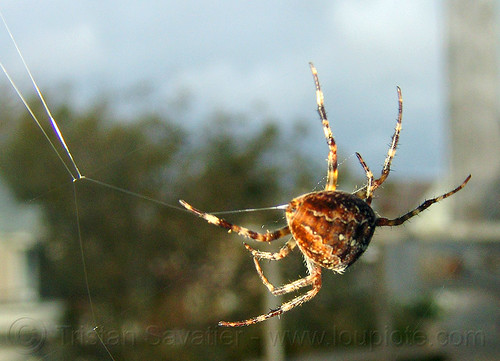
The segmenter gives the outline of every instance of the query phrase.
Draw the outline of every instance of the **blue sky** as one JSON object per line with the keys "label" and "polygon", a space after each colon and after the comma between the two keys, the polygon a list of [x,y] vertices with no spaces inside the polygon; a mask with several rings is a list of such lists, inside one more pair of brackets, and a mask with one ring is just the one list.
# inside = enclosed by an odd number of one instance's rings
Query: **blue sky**
{"label": "blue sky", "polygon": [[[401,143],[394,165],[395,176],[401,179],[411,177],[430,179],[445,174],[447,153],[445,37],[446,25],[444,2],[431,0],[415,1],[378,0],[328,1],[171,1],[38,1],[2,1],[1,9],[40,86],[54,98],[66,96],[57,92],[67,84],[71,85],[71,99],[80,105],[96,99],[103,94],[117,94],[126,99],[126,91],[152,91],[154,96],[136,104],[148,109],[161,110],[182,94],[189,92],[192,112],[186,119],[186,127],[210,120],[208,114],[217,109],[253,114],[257,112],[279,118],[285,127],[287,121],[301,119],[311,125],[311,149],[303,149],[316,157],[325,158],[327,150],[315,108],[315,92],[307,62],[313,61],[318,69],[325,96],[328,114],[341,154],[347,162],[355,164],[354,152],[358,150],[376,173],[382,165],[392,133],[397,112],[396,84],[402,88],[405,102]],[[0,32],[0,59],[23,88],[26,81],[19,61],[2,28]]]}

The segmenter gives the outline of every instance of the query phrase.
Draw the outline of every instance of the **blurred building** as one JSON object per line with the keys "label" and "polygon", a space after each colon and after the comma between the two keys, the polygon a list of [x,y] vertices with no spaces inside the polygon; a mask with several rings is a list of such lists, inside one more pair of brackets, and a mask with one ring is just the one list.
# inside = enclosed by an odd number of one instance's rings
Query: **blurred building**
{"label": "blurred building", "polygon": [[32,206],[21,205],[13,199],[5,186],[0,181],[0,361],[7,361],[26,360],[28,356],[34,354],[43,347],[62,314],[62,305],[58,302],[41,300],[39,294],[39,285],[40,275],[38,267],[38,248],[39,236],[42,232],[42,227],[40,221],[40,213],[36,207]]}
{"label": "blurred building", "polygon": [[423,200],[440,195],[456,187],[471,173],[472,179],[463,190],[400,227],[378,229],[366,254],[359,260],[373,264],[374,274],[360,274],[359,279],[370,278],[375,295],[373,301],[377,306],[378,328],[380,332],[395,330],[398,315],[393,306],[422,302],[420,308],[422,319],[419,326],[427,335],[422,345],[400,344],[390,341],[373,348],[334,349],[330,352],[311,353],[290,360],[427,360],[466,361],[470,360],[493,361],[500,359],[500,312],[500,155],[500,102],[499,53],[498,0],[449,0],[444,2],[446,18],[445,32],[448,109],[448,139],[444,139],[449,145],[449,166],[445,175],[433,184],[412,183],[402,184],[389,183],[377,192],[376,207],[386,217],[394,217],[419,205]]}
{"label": "blurred building", "polygon": [[[473,174],[465,189],[440,204],[433,205],[430,211],[403,227],[380,230],[377,239],[383,242],[385,267],[383,271],[389,299],[409,300],[424,296],[432,297],[428,312],[434,307],[439,308],[440,318],[426,325],[429,336],[434,338],[434,342],[427,345],[430,352],[445,360],[497,360],[500,354],[498,321],[499,323],[500,290],[497,283],[500,278],[500,197],[500,102],[499,53],[498,2],[493,0],[455,0],[445,2],[446,23],[447,81],[448,103],[449,164],[448,173],[416,198],[419,188],[413,185],[395,187],[401,192],[381,199],[401,199],[403,203],[412,200],[413,205],[405,204],[406,210],[418,206],[420,200],[436,196],[459,185],[468,174]],[[396,351],[383,358],[396,360],[403,355]]]}
{"label": "blurred building", "polygon": [[461,198],[460,206],[454,207],[453,216],[465,221],[500,220],[500,158],[498,154],[500,147],[500,123],[499,110],[500,88],[498,55],[499,49],[498,0],[457,0],[447,2],[447,58],[449,114],[450,150],[450,173],[457,182],[471,172],[473,178],[468,186],[468,190]]}

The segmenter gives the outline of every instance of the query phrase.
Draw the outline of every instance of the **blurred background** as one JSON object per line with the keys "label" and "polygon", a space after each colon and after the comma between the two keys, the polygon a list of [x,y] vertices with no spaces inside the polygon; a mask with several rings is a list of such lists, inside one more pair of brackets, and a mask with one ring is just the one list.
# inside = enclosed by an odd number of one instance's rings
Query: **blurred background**
{"label": "blurred background", "polygon": [[[465,189],[401,227],[377,230],[367,253],[343,275],[324,272],[323,288],[314,300],[276,319],[242,329],[221,329],[216,322],[245,319],[265,312],[288,299],[268,295],[240,238],[210,225],[185,212],[89,181],[74,182],[3,76],[0,84],[0,360],[307,360],[497,360],[500,356],[499,273],[500,241],[499,6],[498,0],[467,0],[403,2],[377,1],[250,2],[122,2],[3,1],[1,10],[48,101],[81,172],[88,177],[174,206],[182,198],[203,210],[220,211],[281,205],[301,194],[325,187],[327,147],[316,111],[314,86],[308,65],[313,60],[318,69],[330,121],[339,149],[339,188],[351,192],[363,186],[364,174],[353,152],[360,152],[374,172],[381,170],[397,115],[396,84],[402,88],[405,102],[401,140],[389,179],[377,193],[373,207],[383,216],[396,217],[426,200],[454,188],[470,173],[473,177]],[[0,59],[32,105],[49,135],[53,133],[5,29],[0,32]],[[294,252],[288,259],[263,265],[273,284],[284,283],[306,275],[300,252]],[[286,224],[282,210],[225,215],[228,220],[256,230],[278,228]],[[251,244],[263,250],[278,250],[284,240],[271,245]]]}

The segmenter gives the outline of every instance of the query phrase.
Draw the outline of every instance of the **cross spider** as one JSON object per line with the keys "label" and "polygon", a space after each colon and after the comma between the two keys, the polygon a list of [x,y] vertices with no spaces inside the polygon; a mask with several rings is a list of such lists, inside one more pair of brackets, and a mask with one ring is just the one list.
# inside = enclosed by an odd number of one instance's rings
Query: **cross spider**
{"label": "cross spider", "polygon": [[[329,147],[327,181],[325,190],[308,193],[293,199],[286,208],[287,226],[272,232],[258,233],[196,209],[181,199],[180,202],[186,209],[204,219],[209,223],[237,233],[242,236],[262,242],[269,242],[291,234],[292,236],[277,253],[257,251],[244,242],[245,247],[253,256],[255,267],[263,283],[273,295],[281,295],[290,293],[307,286],[313,286],[311,290],[284,303],[279,307],[265,314],[242,321],[231,322],[221,321],[218,325],[233,327],[251,325],[282,314],[312,299],[320,290],[322,283],[321,277],[322,267],[340,273],[357,260],[366,249],[374,233],[375,228],[381,226],[397,226],[434,204],[452,195],[462,189],[470,179],[470,174],[459,187],[438,197],[427,200],[415,209],[395,219],[390,219],[377,216],[371,206],[374,191],[385,181],[389,174],[391,163],[395,155],[402,122],[402,100],[401,89],[397,87],[399,109],[396,126],[380,177],[376,179],[359,153],[356,155],[367,176],[367,184],[362,190],[352,194],[336,190],[337,176],[337,147],[329,125],[324,106],[324,97],[320,87],[316,68],[310,63],[316,89],[317,107],[321,119],[326,140]],[[258,259],[279,260],[287,256],[296,245],[302,253],[308,272],[307,276],[277,288],[269,282],[263,273]]]}

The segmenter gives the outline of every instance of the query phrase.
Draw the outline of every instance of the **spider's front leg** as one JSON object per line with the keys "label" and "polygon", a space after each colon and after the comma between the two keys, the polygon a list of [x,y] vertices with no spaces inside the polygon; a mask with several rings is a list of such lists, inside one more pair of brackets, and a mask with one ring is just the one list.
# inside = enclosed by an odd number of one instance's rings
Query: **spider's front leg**
{"label": "spider's front leg", "polygon": [[327,182],[325,190],[332,190],[332,191],[336,189],[338,175],[337,156],[337,147],[327,118],[326,111],[324,105],[324,96],[320,85],[317,71],[312,62],[309,63],[312,72],[316,88],[317,107],[318,113],[321,119],[326,140],[329,147],[328,163]]}
{"label": "spider's front leg", "polygon": [[366,191],[356,193],[359,197],[364,199],[369,204],[371,204],[373,193],[387,178],[389,174],[392,161],[395,155],[400,133],[402,128],[402,121],[403,101],[400,87],[397,87],[398,99],[398,115],[396,124],[392,138],[390,147],[388,151],[380,177],[375,180],[373,174],[370,170],[360,154],[356,152],[356,155],[365,172],[367,179]]}
{"label": "spider's front leg", "polygon": [[397,87],[398,103],[398,115],[396,124],[394,132],[392,138],[390,147],[388,151],[387,155],[381,174],[380,178],[376,179],[373,184],[373,188],[372,191],[374,191],[386,180],[388,176],[390,171],[391,163],[394,158],[396,151],[400,133],[402,128],[402,122],[403,102],[401,90],[399,86]]}
{"label": "spider's front leg", "polygon": [[362,157],[357,151],[356,153],[355,153],[359,161],[365,172],[367,178],[367,182],[366,189],[363,195],[360,195],[361,198],[365,199],[365,202],[370,205],[372,200],[373,194],[373,186],[374,178],[373,174]]}
{"label": "spider's front leg", "polygon": [[203,212],[193,207],[189,204],[183,200],[179,200],[180,204],[186,208],[187,210],[204,219],[209,223],[228,230],[230,232],[235,232],[242,236],[250,238],[258,241],[265,242],[269,242],[283,237],[291,233],[287,225],[286,226],[273,232],[267,231],[264,233],[259,233],[248,229],[244,227],[232,224],[221,218],[219,218],[211,214]]}

